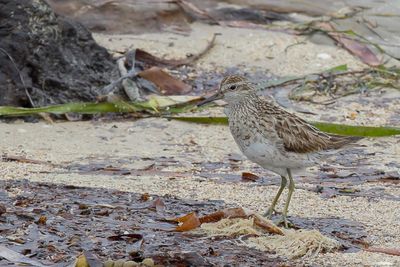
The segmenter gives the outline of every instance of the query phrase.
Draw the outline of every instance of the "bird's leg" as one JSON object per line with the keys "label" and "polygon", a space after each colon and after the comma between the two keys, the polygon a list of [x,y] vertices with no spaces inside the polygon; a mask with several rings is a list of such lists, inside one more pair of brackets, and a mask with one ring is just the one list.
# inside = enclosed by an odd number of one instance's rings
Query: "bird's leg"
{"label": "bird's leg", "polygon": [[286,177],[282,176],[281,177],[281,184],[279,189],[274,199],[273,200],[271,205],[267,212],[263,215],[270,219],[272,217],[274,210],[275,212],[275,207],[277,203],[282,192],[286,186],[287,182],[287,181]]}
{"label": "bird's leg", "polygon": [[288,228],[287,214],[292,194],[295,189],[295,185],[294,182],[290,169],[287,169],[288,176],[289,180],[289,184],[288,189],[289,187],[287,199],[282,215],[282,221],[284,224],[285,228]]}

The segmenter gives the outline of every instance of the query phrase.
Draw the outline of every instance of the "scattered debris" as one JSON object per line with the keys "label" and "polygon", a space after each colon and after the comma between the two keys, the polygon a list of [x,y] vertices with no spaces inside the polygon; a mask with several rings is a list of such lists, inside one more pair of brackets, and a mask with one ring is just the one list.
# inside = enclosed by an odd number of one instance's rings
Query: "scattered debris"
{"label": "scattered debris", "polygon": [[[260,254],[258,250],[239,247],[234,244],[216,240],[200,239],[175,231],[160,231],[160,226],[166,223],[161,221],[159,213],[147,208],[137,209],[138,205],[143,204],[141,194],[98,188],[90,188],[41,183],[24,180],[0,181],[2,189],[6,192],[18,192],[23,197],[28,191],[35,195],[34,200],[27,202],[22,206],[17,206],[13,204],[20,195],[6,194],[0,194],[0,202],[10,207],[2,217],[6,215],[7,221],[3,222],[1,227],[2,235],[14,236],[14,240],[23,236],[24,241],[16,245],[11,239],[2,239],[0,243],[0,266],[6,265],[10,262],[29,264],[33,266],[45,266],[59,264],[74,264],[78,256],[84,251],[83,255],[79,259],[79,264],[92,261],[97,264],[105,262],[109,259],[121,262],[133,261],[138,263],[149,264],[154,261],[154,265],[171,262],[176,266],[183,262],[201,262],[216,265],[222,262],[220,258],[209,252],[209,247],[214,247],[224,258],[224,264],[252,264],[256,267],[263,262],[280,263],[281,259],[274,259],[268,254]],[[164,213],[172,215],[184,213],[189,213],[197,202],[163,196],[162,200],[168,208]],[[197,211],[207,215],[214,210],[222,207],[222,202],[216,201],[208,201],[196,206]],[[93,211],[97,208],[110,209],[114,211],[107,216],[100,216],[93,213],[81,215],[81,211]],[[39,225],[35,223],[38,219],[36,214],[30,215],[30,211],[40,209],[41,214],[47,218],[46,225]],[[239,259],[233,256],[243,254],[247,256]],[[27,220],[23,220],[18,214],[27,215]],[[26,256],[15,251],[26,251]]]}
{"label": "scattered debris", "polygon": [[[245,236],[251,236],[242,242],[243,245],[247,245],[265,251],[274,251],[279,255],[292,259],[302,257],[309,257],[314,256],[321,252],[333,251],[339,248],[340,244],[338,241],[323,235],[318,230],[284,230],[279,228],[269,221],[257,214],[247,215],[243,209],[237,208],[233,209],[226,209],[222,211],[223,216],[217,216],[221,220],[205,220],[214,222],[205,222],[200,225],[199,231],[206,234],[211,237],[220,236],[236,237]],[[202,218],[197,221],[201,222]]]}
{"label": "scattered debris", "polygon": [[212,223],[218,222],[225,219],[244,218],[251,218],[253,221],[255,226],[262,228],[265,231],[272,234],[278,234],[282,235],[284,233],[278,227],[274,225],[269,221],[254,213],[246,210],[242,208],[227,208],[201,217],[197,217],[196,213],[192,212],[188,214],[178,218],[171,220],[179,223],[175,230],[178,231],[189,231],[197,228],[201,225],[201,228],[208,227],[205,225]]}

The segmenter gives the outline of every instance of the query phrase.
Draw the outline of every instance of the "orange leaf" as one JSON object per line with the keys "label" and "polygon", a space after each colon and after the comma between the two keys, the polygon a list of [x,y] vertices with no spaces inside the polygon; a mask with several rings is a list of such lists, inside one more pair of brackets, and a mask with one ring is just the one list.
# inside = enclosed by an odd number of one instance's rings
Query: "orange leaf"
{"label": "orange leaf", "polygon": [[243,208],[227,208],[204,216],[199,219],[201,223],[207,223],[220,221],[221,219],[228,218],[246,218],[249,216],[248,215]]}
{"label": "orange leaf", "polygon": [[284,235],[284,234],[280,228],[266,220],[261,217],[256,215],[255,217],[254,215],[254,224],[271,234],[275,234]]}
{"label": "orange leaf", "polygon": [[188,214],[173,220],[181,224],[177,226],[175,230],[178,231],[189,231],[194,229],[200,226],[201,224],[195,212],[192,212]]}
{"label": "orange leaf", "polygon": [[242,180],[247,181],[255,181],[259,179],[260,177],[252,173],[246,172],[242,172]]}
{"label": "orange leaf", "polygon": [[215,222],[219,221],[224,218],[225,215],[223,211],[218,211],[201,217],[200,216],[199,221],[202,223],[208,223]]}

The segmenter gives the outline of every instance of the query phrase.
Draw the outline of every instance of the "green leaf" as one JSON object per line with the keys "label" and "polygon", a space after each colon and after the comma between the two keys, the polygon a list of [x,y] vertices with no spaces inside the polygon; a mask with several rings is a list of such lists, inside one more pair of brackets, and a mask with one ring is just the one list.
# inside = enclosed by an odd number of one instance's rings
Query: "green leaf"
{"label": "green leaf", "polygon": [[228,124],[228,120],[227,117],[165,117],[165,118],[173,120],[177,120],[187,122],[205,124],[211,124],[226,125]]}
{"label": "green leaf", "polygon": [[70,103],[66,104],[43,107],[35,108],[24,108],[18,107],[0,106],[0,116],[18,116],[35,115],[40,113],[44,113],[61,114],[72,112],[76,113],[89,114],[99,113],[116,112],[135,112],[142,111],[146,110],[151,111],[153,108],[146,103],[136,103],[118,102],[112,103],[107,102],[103,103]]}
{"label": "green leaf", "polygon": [[332,72],[336,73],[337,72],[341,72],[348,71],[348,67],[347,64],[342,64],[344,65],[340,65],[329,69],[325,72]]}
{"label": "green leaf", "polygon": [[[352,136],[373,137],[380,137],[385,136],[400,135],[400,128],[390,127],[383,127],[361,126],[355,126],[322,122],[309,122],[313,125],[322,131],[329,133],[335,134]],[[227,125],[228,121],[226,117],[166,117],[169,119],[195,123],[208,124],[212,124]]]}
{"label": "green leaf", "polygon": [[343,31],[336,31],[339,32],[344,33],[351,36],[358,36],[358,34],[357,34],[352,30],[345,30]]}
{"label": "green leaf", "polygon": [[380,137],[385,136],[400,135],[400,128],[392,127],[383,127],[361,126],[354,126],[341,124],[337,124],[321,122],[312,122],[313,125],[322,131],[335,134],[355,136],[370,137]]}
{"label": "green leaf", "polygon": [[72,103],[34,108],[27,108],[4,106],[0,106],[0,116],[22,116],[35,115],[41,113],[61,114],[70,113],[92,114],[99,113],[117,112],[118,113],[141,112],[146,111],[152,113],[166,112],[175,114],[187,111],[195,107],[195,102],[200,98],[193,96],[152,96],[147,102],[128,102],[122,101],[94,103]]}

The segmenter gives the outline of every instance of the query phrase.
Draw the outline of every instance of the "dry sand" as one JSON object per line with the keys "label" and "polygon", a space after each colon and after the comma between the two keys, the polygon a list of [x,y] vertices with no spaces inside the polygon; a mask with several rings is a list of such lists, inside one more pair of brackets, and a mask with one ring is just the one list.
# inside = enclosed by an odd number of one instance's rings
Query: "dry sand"
{"label": "dry sand", "polygon": [[203,49],[214,33],[221,33],[217,38],[216,45],[209,53],[198,61],[196,65],[200,69],[222,71],[230,67],[239,67],[246,71],[264,71],[283,76],[288,75],[298,75],[319,72],[346,63],[350,69],[362,68],[363,64],[356,60],[346,51],[337,47],[328,45],[318,45],[306,40],[308,37],[295,36],[281,32],[256,29],[247,29],[229,28],[218,26],[212,26],[194,22],[190,35],[188,36],[171,33],[156,33],[137,35],[109,35],[95,34],[94,38],[102,45],[114,51],[123,51],[127,49],[140,48],[161,57],[172,58],[183,58],[188,54],[195,54]]}
{"label": "dry sand", "polygon": [[[11,162],[0,162],[0,179],[19,179],[86,186],[113,188],[135,192],[147,192],[160,195],[168,194],[183,198],[203,200],[218,199],[234,206],[238,205],[263,213],[277,191],[277,186],[260,185],[256,183],[241,183],[219,182],[220,175],[228,173],[224,167],[217,168],[213,178],[205,178],[199,175],[202,162],[218,162],[229,163],[229,153],[240,154],[226,126],[207,126],[155,118],[137,121],[113,122],[81,122],[48,124],[43,122],[33,124],[20,122],[0,125],[0,148],[3,154],[25,156],[33,159],[50,161],[55,164],[81,164],[108,163],[114,166],[136,169],[144,168],[163,159],[167,161],[162,171],[169,171],[170,175],[115,176],[96,174],[79,174],[48,165]],[[196,24],[190,37],[173,34],[149,34],[137,36],[113,36],[95,35],[96,39],[107,48],[120,50],[130,47],[139,47],[160,56],[176,57],[201,50],[213,32],[221,32],[215,48],[197,63],[198,68],[222,70],[230,66],[240,66],[249,71],[269,71],[278,75],[305,74],[347,63],[351,68],[363,68],[362,64],[345,51],[333,46],[316,45],[309,42],[293,46],[285,53],[286,46],[305,40],[283,33],[255,30],[226,28]],[[290,209],[290,215],[314,219],[318,218],[337,217],[357,222],[364,226],[368,241],[374,246],[388,248],[400,248],[400,202],[388,199],[340,196],[324,199],[314,192],[298,189],[294,194]],[[309,119],[322,119],[326,116],[334,116],[349,124],[364,124],[384,125],[390,123],[391,116],[397,112],[395,105],[399,106],[400,92],[387,90],[383,92],[375,92],[368,96],[349,96],[343,103],[329,107],[306,104],[302,106],[319,114]],[[400,266],[400,258],[384,254],[358,251],[354,253],[335,253],[323,254],[304,263],[328,266]],[[373,168],[388,171],[399,171],[387,163],[400,161],[400,137],[389,137],[372,140],[364,140],[363,144],[370,145],[363,151],[373,153],[365,161]],[[385,193],[400,197],[400,186],[393,184],[366,183],[355,186],[361,190],[381,187]],[[245,171],[256,172],[260,169],[245,159],[235,174]],[[387,97],[389,105],[383,106],[375,103],[377,99]],[[345,116],[357,109],[361,110],[355,118],[350,119]],[[266,171],[257,173],[267,179],[275,175]],[[315,168],[310,170],[310,176],[316,176]],[[312,186],[305,183],[297,186]]]}

